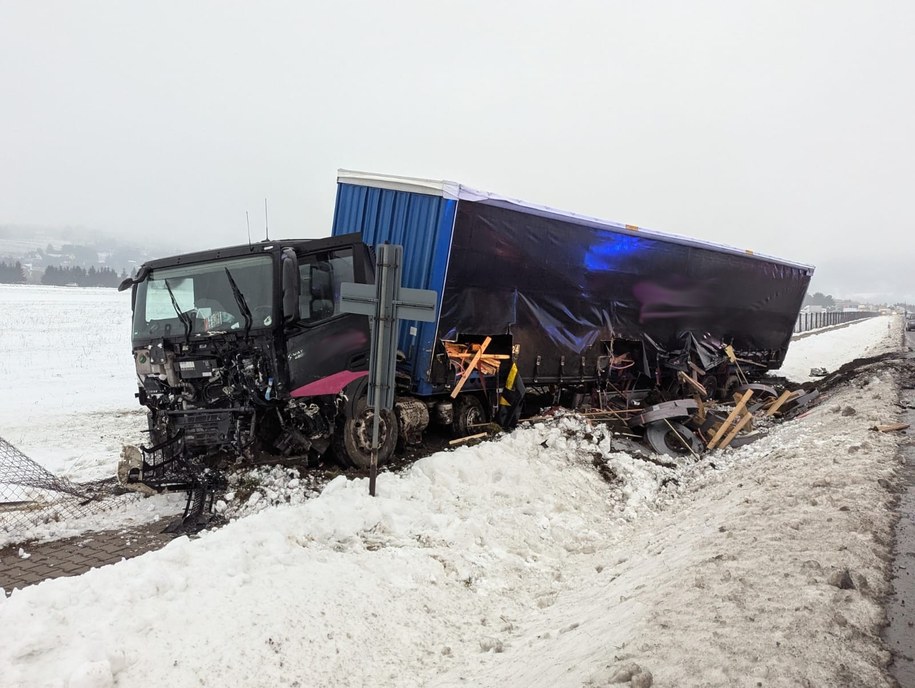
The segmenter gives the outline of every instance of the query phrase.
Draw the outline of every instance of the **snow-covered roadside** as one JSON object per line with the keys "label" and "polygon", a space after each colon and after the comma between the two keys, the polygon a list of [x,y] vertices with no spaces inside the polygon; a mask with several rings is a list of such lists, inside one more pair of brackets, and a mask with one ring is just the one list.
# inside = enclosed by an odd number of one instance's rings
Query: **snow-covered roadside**
{"label": "snow-covered roadside", "polygon": [[[0,686],[288,685],[433,685],[528,686],[602,685],[633,661],[654,674],[654,686],[715,685],[887,685],[881,669],[887,658],[877,637],[891,517],[887,504],[897,438],[868,430],[874,423],[894,420],[895,387],[888,375],[875,373],[829,393],[808,416],[775,428],[769,436],[747,447],[710,454],[676,472],[618,453],[601,430],[584,428],[571,419],[517,431],[505,439],[423,459],[403,473],[380,476],[378,499],[367,498],[365,481],[335,480],[315,499],[262,511],[194,541],[179,539],[162,550],[73,578],[55,579],[0,599]],[[844,362],[898,347],[899,321],[879,329],[840,329],[793,343],[788,358],[806,341],[823,366],[822,357],[838,348]],[[610,483],[591,464],[599,457]],[[855,340],[833,338],[846,331],[858,332]],[[81,437],[76,429],[69,440],[77,450]]]}
{"label": "snow-covered roadside", "polygon": [[[893,315],[872,318],[795,340],[790,343],[786,358],[780,370],[771,371],[771,375],[783,377],[797,383],[808,382],[817,378],[810,376],[810,369],[815,368],[824,368],[829,372],[833,372],[844,364],[854,359],[875,356],[892,351],[898,350],[902,335],[903,322],[901,316]],[[867,342],[867,346],[862,346],[862,342]]]}
{"label": "snow-covered roadside", "polygon": [[485,657],[478,667],[458,667],[431,685],[473,685],[606,685],[614,674],[634,663],[653,674],[655,686],[809,685],[813,686],[892,685],[883,671],[890,658],[880,638],[884,614],[881,601],[888,590],[886,564],[891,554],[892,505],[889,488],[896,469],[896,437],[869,430],[875,424],[894,420],[897,391],[890,374],[884,373],[835,393],[804,418],[781,427],[759,443],[709,457],[717,468],[688,483],[660,514],[633,524],[625,537],[599,556],[593,570],[579,569],[577,580],[498,657]]}
{"label": "snow-covered roadside", "polygon": [[[887,659],[878,638],[891,514],[887,506],[897,438],[868,430],[874,423],[892,420],[895,385],[886,373],[834,392],[802,420],[783,425],[755,444],[711,454],[680,474],[615,452],[601,429],[581,430],[572,420],[518,431],[500,441],[425,458],[402,474],[382,474],[376,500],[367,497],[365,480],[336,479],[317,498],[300,505],[269,509],[193,541],[179,539],[162,550],[74,578],[49,581],[0,599],[0,663],[11,686],[268,685],[435,685],[526,686],[605,685],[614,672],[634,661],[654,675],[654,685],[888,685],[881,670]],[[591,463],[600,455],[616,477],[609,485]],[[855,588],[838,588],[846,569]]]}

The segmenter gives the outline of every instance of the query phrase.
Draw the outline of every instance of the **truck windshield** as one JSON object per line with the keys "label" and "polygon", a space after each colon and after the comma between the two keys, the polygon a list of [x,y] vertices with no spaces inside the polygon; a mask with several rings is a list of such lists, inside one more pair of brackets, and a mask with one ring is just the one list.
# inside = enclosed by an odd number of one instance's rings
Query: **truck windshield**
{"label": "truck windshield", "polygon": [[[207,336],[221,332],[245,331],[245,317],[240,301],[247,305],[252,317],[252,330],[273,325],[273,264],[270,256],[261,255],[212,262],[156,269],[138,286],[133,322],[133,335],[135,339],[158,338],[183,338],[187,329],[177,311],[189,315],[192,336],[201,335]],[[232,277],[243,299],[236,298],[228,273]]]}

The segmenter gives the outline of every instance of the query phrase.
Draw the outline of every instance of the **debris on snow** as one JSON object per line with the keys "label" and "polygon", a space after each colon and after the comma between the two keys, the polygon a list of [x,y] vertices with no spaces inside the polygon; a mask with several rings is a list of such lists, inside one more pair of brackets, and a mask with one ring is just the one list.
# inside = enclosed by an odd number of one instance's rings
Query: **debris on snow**
{"label": "debris on snow", "polygon": [[629,682],[635,676],[643,672],[638,663],[630,663],[619,668],[609,677],[608,682],[611,684],[615,684]]}

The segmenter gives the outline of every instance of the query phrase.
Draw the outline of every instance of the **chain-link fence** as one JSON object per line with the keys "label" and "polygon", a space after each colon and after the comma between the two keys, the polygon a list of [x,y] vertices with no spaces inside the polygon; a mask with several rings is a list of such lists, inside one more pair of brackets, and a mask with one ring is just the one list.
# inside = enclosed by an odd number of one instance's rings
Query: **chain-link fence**
{"label": "chain-link fence", "polygon": [[847,323],[872,317],[879,316],[879,312],[874,312],[856,311],[852,312],[832,311],[822,311],[820,312],[803,312],[799,314],[794,329],[794,333],[799,333],[830,326]]}
{"label": "chain-link fence", "polygon": [[115,483],[114,479],[77,484],[55,476],[0,437],[0,539],[17,542],[35,526],[48,523],[68,521],[103,511],[112,500],[104,499],[111,496]]}

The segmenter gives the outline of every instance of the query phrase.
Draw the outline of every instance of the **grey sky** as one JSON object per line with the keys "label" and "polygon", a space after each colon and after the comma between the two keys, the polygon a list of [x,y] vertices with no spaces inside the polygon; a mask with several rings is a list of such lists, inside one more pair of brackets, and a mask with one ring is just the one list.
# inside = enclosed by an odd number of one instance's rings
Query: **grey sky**
{"label": "grey sky", "polygon": [[337,167],[449,180],[544,205],[746,248],[818,266],[813,288],[839,296],[871,293],[915,301],[912,261],[915,94],[915,2],[609,2],[429,2],[41,2],[0,0],[0,224],[79,225],[150,243],[157,237],[191,249],[245,241],[245,209],[251,212],[253,235],[263,234],[263,197],[269,198],[271,236],[317,237],[329,234]]}

